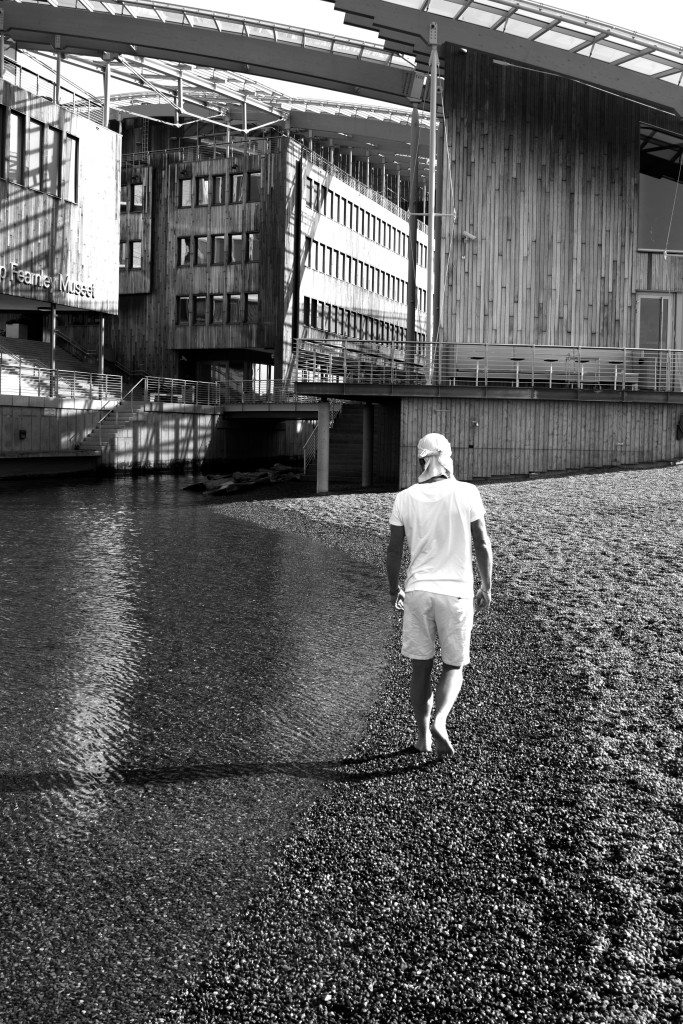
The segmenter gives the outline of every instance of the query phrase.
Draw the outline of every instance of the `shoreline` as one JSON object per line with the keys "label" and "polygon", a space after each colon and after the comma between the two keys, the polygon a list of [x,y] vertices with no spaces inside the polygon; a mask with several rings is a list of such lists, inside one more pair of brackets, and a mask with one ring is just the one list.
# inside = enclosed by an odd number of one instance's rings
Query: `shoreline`
{"label": "shoreline", "polygon": [[[679,870],[682,846],[677,832],[683,799],[679,757],[683,723],[681,633],[677,618],[682,548],[675,525],[683,475],[676,467],[648,471],[480,485],[494,550],[494,604],[491,616],[474,628],[471,666],[450,721],[456,756],[446,761],[401,753],[413,732],[407,698],[408,667],[398,655],[399,617],[393,613],[386,674],[367,732],[325,785],[325,793],[304,816],[279,858],[265,868],[265,882],[208,966],[152,1020],[162,1022],[250,1021],[494,1022],[511,1020],[675,1024],[682,1004],[680,921],[683,915]],[[369,493],[226,502],[225,513],[276,529],[298,532],[374,563],[382,576],[388,516],[394,494]]]}

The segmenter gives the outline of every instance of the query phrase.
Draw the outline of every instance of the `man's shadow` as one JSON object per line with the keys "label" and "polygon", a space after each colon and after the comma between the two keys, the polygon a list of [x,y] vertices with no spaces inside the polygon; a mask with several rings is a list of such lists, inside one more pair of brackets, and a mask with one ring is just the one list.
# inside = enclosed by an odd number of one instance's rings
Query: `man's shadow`
{"label": "man's shadow", "polygon": [[313,761],[261,761],[249,762],[233,761],[207,764],[165,765],[154,767],[112,767],[100,772],[69,770],[0,774],[0,793],[66,791],[95,786],[154,786],[179,783],[274,775],[279,775],[330,782],[357,783],[427,770],[440,762],[438,756],[418,753],[413,746],[397,750],[359,757]]}

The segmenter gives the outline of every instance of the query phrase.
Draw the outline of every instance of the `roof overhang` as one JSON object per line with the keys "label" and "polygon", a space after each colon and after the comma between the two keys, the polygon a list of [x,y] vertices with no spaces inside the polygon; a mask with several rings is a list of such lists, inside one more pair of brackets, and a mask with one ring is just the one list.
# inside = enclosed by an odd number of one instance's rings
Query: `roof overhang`
{"label": "roof overhang", "polygon": [[[436,23],[439,45],[448,44],[468,50],[475,50],[510,64],[567,78],[683,117],[683,52],[675,47],[537,4],[525,3],[521,0],[423,0],[417,9],[417,0],[327,0],[343,13],[348,24],[376,31],[384,41],[388,50],[413,57],[417,68],[426,71],[430,55],[429,36],[430,23]],[[529,37],[517,34],[528,27]]]}

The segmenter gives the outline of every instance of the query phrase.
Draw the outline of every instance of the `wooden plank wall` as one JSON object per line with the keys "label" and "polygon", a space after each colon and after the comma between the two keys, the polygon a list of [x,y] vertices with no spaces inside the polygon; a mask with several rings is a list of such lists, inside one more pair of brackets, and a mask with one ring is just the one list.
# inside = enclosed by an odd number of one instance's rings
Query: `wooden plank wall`
{"label": "wooden plank wall", "polygon": [[447,399],[406,398],[401,401],[401,436],[399,486],[404,487],[414,482],[416,471],[416,443],[429,432],[441,432],[451,441],[456,475],[463,479],[478,479],[669,461],[683,459],[683,441],[676,438],[678,420],[683,413],[683,402],[604,402],[547,400]]}
{"label": "wooden plank wall", "polygon": [[[458,217],[451,233],[444,229],[441,337],[444,341],[593,346],[635,345],[637,290],[683,292],[683,260],[637,252],[640,122],[683,134],[683,121],[570,81],[497,64],[481,53],[458,53],[450,47],[446,62],[446,130],[449,156],[444,177],[443,210],[455,208]],[[478,236],[474,242],[461,241],[463,229]]]}

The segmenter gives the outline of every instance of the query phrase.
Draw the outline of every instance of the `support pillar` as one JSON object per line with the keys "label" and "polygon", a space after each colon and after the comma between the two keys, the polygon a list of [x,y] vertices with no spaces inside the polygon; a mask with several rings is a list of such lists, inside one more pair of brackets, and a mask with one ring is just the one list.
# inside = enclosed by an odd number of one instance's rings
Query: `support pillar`
{"label": "support pillar", "polygon": [[50,343],[50,397],[55,397],[57,393],[56,382],[56,307],[54,303],[51,303],[50,310],[44,314],[43,321],[43,341]]}
{"label": "support pillar", "polygon": [[98,362],[98,373],[104,376],[104,354],[106,330],[106,317],[104,314],[100,316],[99,335]]}
{"label": "support pillar", "polygon": [[330,406],[329,401],[325,400],[318,403],[318,421],[317,462],[317,476],[316,493],[321,494],[329,494],[329,445],[330,423]]}
{"label": "support pillar", "polygon": [[362,476],[361,485],[364,489],[372,487],[373,459],[374,409],[372,403],[367,402],[363,406],[363,423],[362,446]]}

